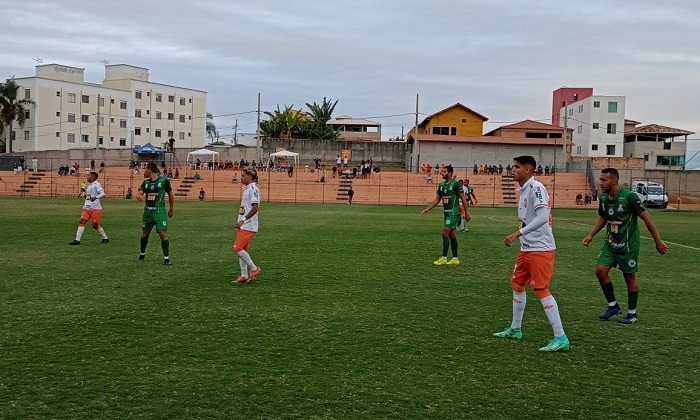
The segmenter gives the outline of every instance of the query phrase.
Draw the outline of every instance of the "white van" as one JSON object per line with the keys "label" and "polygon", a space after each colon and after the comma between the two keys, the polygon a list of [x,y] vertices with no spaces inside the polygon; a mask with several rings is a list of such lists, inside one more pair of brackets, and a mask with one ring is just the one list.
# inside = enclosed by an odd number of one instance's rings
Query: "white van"
{"label": "white van", "polygon": [[641,180],[632,181],[631,189],[635,192],[646,207],[659,207],[664,209],[667,208],[669,200],[663,184],[660,184],[653,182]]}

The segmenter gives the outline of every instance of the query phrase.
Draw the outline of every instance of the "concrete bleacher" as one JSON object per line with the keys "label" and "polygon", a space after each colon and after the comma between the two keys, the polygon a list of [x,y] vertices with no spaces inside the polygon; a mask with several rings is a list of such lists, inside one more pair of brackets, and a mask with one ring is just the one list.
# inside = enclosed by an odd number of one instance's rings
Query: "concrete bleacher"
{"label": "concrete bleacher", "polygon": [[[404,171],[384,171],[373,173],[368,178],[343,179],[329,171],[322,172],[301,170],[295,171],[290,178],[286,172],[258,172],[258,183],[263,201],[276,202],[323,203],[345,203],[347,199],[347,189],[350,184],[355,192],[353,202],[359,204],[427,205],[435,198],[440,176],[434,175],[431,183],[426,180],[426,175]],[[198,200],[200,187],[205,190],[206,201],[240,201],[243,187],[240,181],[240,172],[229,170],[209,170],[200,172],[201,180],[193,180],[194,172],[186,168],[180,168],[180,178],[171,181],[177,200]],[[28,173],[15,176],[12,171],[0,172],[3,181],[0,185],[0,195],[12,196],[63,197],[77,197],[80,191],[80,183],[86,179],[84,171],[80,176],[58,176],[56,172]],[[517,184],[505,175],[474,174],[462,171],[455,174],[458,179],[469,179],[478,200],[476,206],[495,207],[513,207],[517,205]],[[558,173],[554,175],[536,177],[549,191],[554,207],[576,208],[575,196],[579,193],[583,195],[591,193],[584,173]],[[143,179],[143,169],[137,175],[127,167],[110,167],[98,178],[110,199],[124,198],[130,187],[135,194]],[[238,173],[238,181],[232,181],[233,173]],[[322,175],[327,179],[325,183],[319,182]]]}

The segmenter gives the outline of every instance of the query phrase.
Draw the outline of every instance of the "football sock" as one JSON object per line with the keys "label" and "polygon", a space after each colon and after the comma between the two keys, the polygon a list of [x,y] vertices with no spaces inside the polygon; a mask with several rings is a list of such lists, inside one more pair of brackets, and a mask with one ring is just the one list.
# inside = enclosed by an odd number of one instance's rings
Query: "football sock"
{"label": "football sock", "polygon": [[243,259],[239,257],[239,264],[241,271],[241,276],[245,277],[246,279],[248,276],[248,268],[247,264],[243,261]]}
{"label": "football sock", "polygon": [[85,229],[85,227],[83,226],[79,226],[77,230],[76,237],[76,241],[80,241],[82,236]]}
{"label": "football sock", "polygon": [[[628,292],[628,308],[631,313],[636,313],[637,304],[638,300],[638,293],[640,292]],[[631,312],[634,310],[635,312]]]}
{"label": "football sock", "polygon": [[513,291],[513,317],[511,327],[513,329],[520,329],[525,308],[526,304],[526,293]]}
{"label": "football sock", "polygon": [[447,237],[443,237],[443,245],[442,256],[445,257],[447,256],[450,244],[449,238]]}
{"label": "football sock", "polygon": [[240,258],[246,265],[248,267],[252,270],[256,270],[258,268],[257,267],[253,262],[249,254],[244,250],[242,250],[237,252],[237,254]]}
{"label": "football sock", "polygon": [[457,259],[458,257],[458,243],[457,238],[449,238],[452,250],[452,254],[453,258]]}
{"label": "football sock", "polygon": [[97,231],[100,235],[101,235],[102,239],[108,239],[108,238],[103,228],[102,229],[101,225]]}
{"label": "football sock", "polygon": [[601,288],[603,292],[606,299],[610,305],[610,306],[614,306],[614,303],[616,303],[616,301],[614,293],[614,289],[612,281],[611,281],[606,284],[601,285]]}
{"label": "football sock", "polygon": [[145,255],[146,249],[148,242],[148,237],[143,237],[142,235],[141,239],[140,243],[141,243],[140,251],[141,255]]}
{"label": "football sock", "polygon": [[169,258],[169,240],[166,239],[161,241],[161,245],[163,252],[164,258],[167,259]]}
{"label": "football sock", "polygon": [[562,323],[558,309],[558,306],[556,301],[552,295],[550,295],[540,300],[544,309],[548,319],[553,329],[554,335],[556,337],[560,337],[565,335]]}

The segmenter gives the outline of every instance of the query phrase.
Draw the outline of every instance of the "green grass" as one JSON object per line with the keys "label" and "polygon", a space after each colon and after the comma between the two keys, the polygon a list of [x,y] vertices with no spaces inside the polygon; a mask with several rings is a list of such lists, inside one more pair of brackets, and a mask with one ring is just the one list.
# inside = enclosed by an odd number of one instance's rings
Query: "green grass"
{"label": "green grass", "polygon": [[[0,419],[237,418],[367,419],[536,418],[696,418],[700,409],[698,258],[700,254],[700,214],[653,211],[652,215],[671,251],[666,257],[656,254],[651,239],[643,239],[640,268],[640,323],[630,326],[596,320],[606,305],[593,271],[602,234],[589,249],[580,244],[597,217],[594,211],[554,210],[554,229],[559,250],[552,287],[572,346],[569,353],[539,354],[536,350],[551,338],[551,328],[536,297],[529,291],[521,342],[493,339],[490,334],[509,325],[511,314],[510,276],[517,251],[501,242],[516,226],[515,209],[474,208],[469,233],[459,236],[462,267],[432,267],[441,250],[439,208],[423,217],[418,207],[280,204],[262,203],[260,232],[252,243],[251,256],[264,269],[255,284],[231,285],[240,270],[231,250],[236,203],[206,202],[177,203],[169,231],[173,266],[164,268],[157,236],[153,235],[145,264],[138,264],[141,204],[133,201],[106,201],[103,222],[112,243],[100,246],[98,234],[87,228],[81,246],[70,248],[82,203],[76,199],[0,199]],[[620,272],[612,271],[618,297],[626,308],[626,291]]]}

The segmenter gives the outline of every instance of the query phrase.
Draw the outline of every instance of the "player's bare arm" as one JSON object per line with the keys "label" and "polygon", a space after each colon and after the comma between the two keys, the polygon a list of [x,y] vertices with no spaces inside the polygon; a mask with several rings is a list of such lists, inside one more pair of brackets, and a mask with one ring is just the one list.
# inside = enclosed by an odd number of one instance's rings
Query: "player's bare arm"
{"label": "player's bare arm", "polygon": [[606,222],[605,218],[601,217],[600,216],[596,224],[589,234],[584,238],[582,242],[584,246],[588,247],[597,233],[605,226]]}
{"label": "player's bare arm", "polygon": [[504,241],[504,244],[509,247],[521,236],[522,236],[520,230],[517,231],[507,236]]}
{"label": "player's bare arm", "polygon": [[433,202],[425,209],[420,213],[423,215],[425,215],[436,206],[441,201],[441,197],[439,196],[437,196]]}
{"label": "player's bare arm", "polygon": [[172,190],[167,192],[169,201],[169,206],[168,217],[171,218],[173,217],[174,211],[174,197]]}
{"label": "player's bare arm", "polygon": [[647,229],[652,236],[655,242],[657,252],[663,255],[668,252],[668,248],[666,244],[661,240],[660,235],[648,211],[643,211],[639,216],[645,223]]}
{"label": "player's bare arm", "polygon": [[140,189],[137,191],[136,198],[139,201],[143,201],[145,194],[143,190]]}

